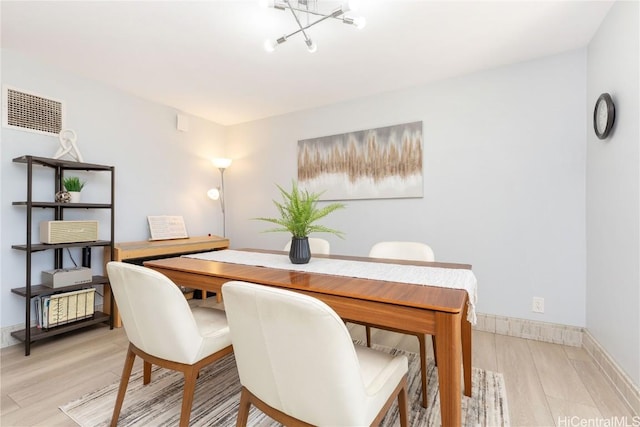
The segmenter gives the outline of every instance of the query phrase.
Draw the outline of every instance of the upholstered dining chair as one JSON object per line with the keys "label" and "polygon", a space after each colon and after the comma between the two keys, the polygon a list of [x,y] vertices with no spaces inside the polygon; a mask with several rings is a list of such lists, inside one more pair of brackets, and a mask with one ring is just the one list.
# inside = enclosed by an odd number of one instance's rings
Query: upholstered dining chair
{"label": "upholstered dining chair", "polygon": [[237,426],[245,426],[250,408],[252,404],[270,417],[287,426],[365,426],[378,425],[397,397],[399,405],[401,426],[407,426],[407,380],[408,362],[405,356],[395,356],[362,346],[354,346],[346,326],[334,311],[323,302],[310,296],[278,288],[235,281],[223,284],[222,291],[242,389],[237,422]]}
{"label": "upholstered dining chair", "polygon": [[225,313],[218,310],[200,307],[191,308],[178,287],[168,278],[159,272],[140,266],[119,262],[108,262],[107,267],[109,281],[123,322],[123,326],[129,340],[129,345],[110,426],[116,426],[127,388],[129,379],[136,356],[143,358],[143,384],[148,384],[151,379],[151,368],[153,364],[166,368],[182,372],[185,379],[181,409],[180,426],[188,426],[197,376],[200,369],[232,352],[231,340]]}
{"label": "upholstered dining chair", "polygon": [[435,261],[434,253],[431,247],[426,244],[420,242],[402,241],[387,241],[374,244],[370,250],[369,257],[375,258],[398,259],[432,262]]}
{"label": "upholstered dining chair", "polygon": [[[420,242],[402,241],[385,241],[374,244],[370,250],[369,257],[374,258],[379,258],[403,260],[433,262],[435,258],[434,252],[431,247],[426,244]],[[426,338],[424,334],[417,334],[420,346],[421,355],[426,355]],[[369,326],[365,324],[367,345],[371,346],[371,332]],[[435,339],[432,337],[433,350],[435,356]]]}
{"label": "upholstered dining chair", "polygon": [[[327,240],[319,238],[312,238],[308,238],[311,255],[312,254],[329,255],[330,253],[330,244]],[[291,241],[288,241],[283,250],[289,252],[291,247]]]}

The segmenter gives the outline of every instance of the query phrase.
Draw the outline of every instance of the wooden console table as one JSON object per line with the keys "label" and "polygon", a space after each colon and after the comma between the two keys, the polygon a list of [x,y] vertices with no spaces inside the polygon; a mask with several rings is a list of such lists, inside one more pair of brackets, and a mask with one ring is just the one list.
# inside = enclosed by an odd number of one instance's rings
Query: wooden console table
{"label": "wooden console table", "polygon": [[[220,236],[210,235],[211,236],[194,237],[179,239],[151,241],[121,242],[114,245],[113,257],[111,253],[110,247],[106,247],[104,253],[104,263],[111,261],[132,261],[137,260],[142,261],[162,258],[167,257],[174,257],[185,254],[225,249],[229,248],[229,239]],[[108,314],[111,313],[111,290],[109,286],[105,286],[103,301],[103,311]],[[114,327],[121,327],[121,322],[117,307],[113,306],[114,322]]]}
{"label": "wooden console table", "polygon": [[225,249],[229,247],[229,240],[219,236],[205,236],[180,239],[149,241],[125,242],[114,244],[114,250],[113,257],[111,257],[110,251],[105,251],[105,261],[121,261],[142,258],[147,259],[167,255],[174,257],[181,254],[202,252],[220,249]]}

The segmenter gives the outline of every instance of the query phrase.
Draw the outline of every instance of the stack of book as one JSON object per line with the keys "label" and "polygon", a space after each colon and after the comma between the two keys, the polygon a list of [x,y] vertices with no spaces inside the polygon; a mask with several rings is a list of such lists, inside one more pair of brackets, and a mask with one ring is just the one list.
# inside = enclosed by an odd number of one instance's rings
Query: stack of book
{"label": "stack of book", "polygon": [[88,288],[76,291],[47,295],[43,295],[33,298],[35,306],[35,310],[37,327],[45,329],[92,317],[94,313],[95,288]]}

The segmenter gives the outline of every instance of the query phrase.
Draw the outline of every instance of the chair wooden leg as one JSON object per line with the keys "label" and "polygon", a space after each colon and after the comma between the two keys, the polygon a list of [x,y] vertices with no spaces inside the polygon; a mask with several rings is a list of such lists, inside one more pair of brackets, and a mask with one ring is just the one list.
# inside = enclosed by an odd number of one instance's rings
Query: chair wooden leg
{"label": "chair wooden leg", "polygon": [[237,419],[236,427],[246,427],[248,421],[248,417],[251,404],[249,396],[248,391],[245,387],[242,387]]}
{"label": "chair wooden leg", "polygon": [[366,337],[367,347],[371,347],[371,330],[369,326],[365,326],[366,330]]}
{"label": "chair wooden leg", "polygon": [[182,403],[180,423],[180,427],[188,427],[190,418],[191,411],[194,395],[197,377],[199,371],[200,370],[194,367],[191,367],[184,372],[185,380]]}
{"label": "chair wooden leg", "polygon": [[401,427],[408,427],[408,402],[407,391],[406,378],[405,383],[398,395],[398,402],[400,422]]}
{"label": "chair wooden leg", "polygon": [[112,427],[116,427],[121,409],[128,385],[129,380],[135,359],[136,356],[130,346],[129,348],[126,357],[123,369],[117,397],[114,408],[110,425]]}
{"label": "chair wooden leg", "polygon": [[434,356],[434,363],[437,368],[437,359],[436,344],[436,340],[434,335],[431,336],[432,340],[432,344]]}
{"label": "chair wooden leg", "polygon": [[419,342],[420,352],[420,368],[421,372],[422,392],[423,407],[426,407],[427,403],[427,373],[428,375],[427,366],[428,368],[426,353],[426,334],[421,334],[417,336]]}
{"label": "chair wooden leg", "polygon": [[151,373],[152,365],[150,362],[144,361],[143,366],[143,385],[146,385],[150,383],[151,379]]}

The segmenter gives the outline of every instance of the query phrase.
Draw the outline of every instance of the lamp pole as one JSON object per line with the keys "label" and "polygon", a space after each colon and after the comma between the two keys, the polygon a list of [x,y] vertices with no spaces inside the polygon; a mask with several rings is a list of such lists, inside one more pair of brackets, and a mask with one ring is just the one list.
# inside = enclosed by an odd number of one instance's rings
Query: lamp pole
{"label": "lamp pole", "polygon": [[226,237],[226,220],[225,215],[224,194],[224,174],[225,168],[220,167],[219,169],[221,174],[221,182],[220,201],[222,214],[223,224],[223,237]]}
{"label": "lamp pole", "polygon": [[[219,169],[221,176],[221,185],[218,192],[218,196],[220,201],[223,223],[223,237],[226,237],[226,225],[224,197],[224,173],[226,169],[232,164],[232,160],[228,158],[216,158],[212,160],[213,165]],[[217,197],[214,198],[217,199]]]}

